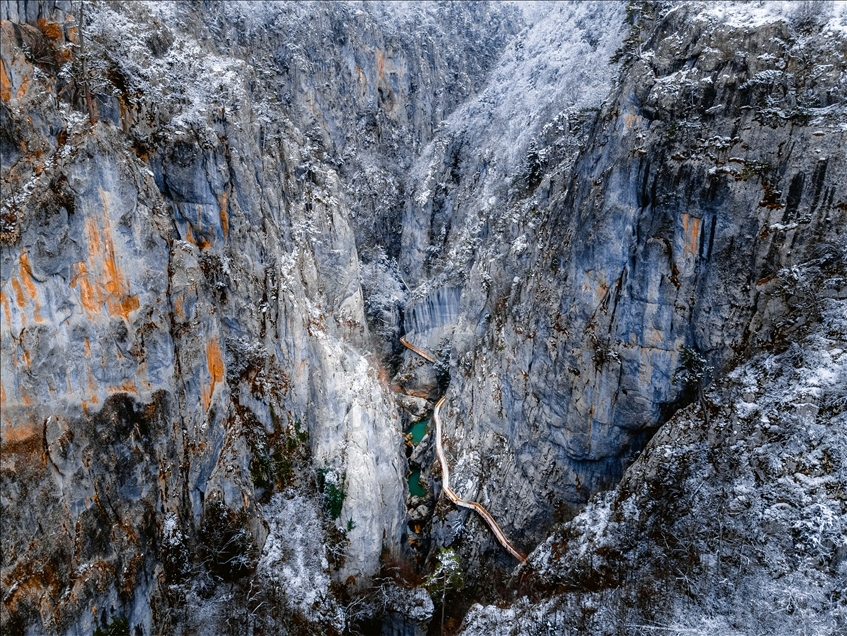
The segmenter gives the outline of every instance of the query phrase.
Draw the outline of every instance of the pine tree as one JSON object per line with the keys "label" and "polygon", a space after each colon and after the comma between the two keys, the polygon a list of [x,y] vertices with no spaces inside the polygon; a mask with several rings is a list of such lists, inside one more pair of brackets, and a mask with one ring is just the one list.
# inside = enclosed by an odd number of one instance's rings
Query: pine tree
{"label": "pine tree", "polygon": [[442,547],[436,557],[437,564],[435,569],[427,578],[424,584],[430,595],[435,601],[440,595],[441,605],[441,632],[443,636],[444,630],[445,601],[448,591],[464,589],[465,585],[465,574],[458,555],[454,549]]}

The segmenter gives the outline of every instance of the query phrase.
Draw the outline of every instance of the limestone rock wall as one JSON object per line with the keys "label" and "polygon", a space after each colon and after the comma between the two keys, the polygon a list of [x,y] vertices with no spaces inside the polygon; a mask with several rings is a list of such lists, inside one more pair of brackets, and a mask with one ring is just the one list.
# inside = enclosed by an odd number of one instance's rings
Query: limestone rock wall
{"label": "limestone rock wall", "polygon": [[[217,629],[227,617],[202,572],[211,567],[237,577],[255,568],[275,521],[265,512],[270,490],[294,483],[324,521],[303,516],[303,533],[331,533],[314,537],[326,576],[356,589],[379,571],[381,554],[402,553],[406,524],[403,440],[398,412],[371,354],[356,243],[386,225],[399,200],[397,177],[443,116],[481,83],[491,51],[512,31],[498,10],[426,7],[415,14],[425,21],[411,38],[394,20],[391,6],[232,4],[210,9],[182,3],[87,4],[82,22],[76,6],[59,2],[4,2],[2,6],[2,285],[3,588],[3,626],[18,633],[87,633],[122,619],[142,631]],[[179,618],[180,601],[167,586],[187,579],[198,604],[208,598],[209,624]],[[306,614],[304,620],[343,630],[345,613]],[[485,37],[457,33],[485,14]],[[328,482],[341,494],[340,510],[327,503]],[[295,614],[305,611],[297,599],[279,603]],[[222,551],[211,554],[215,535]]]}
{"label": "limestone rock wall", "polygon": [[[489,600],[514,564],[476,516],[440,500],[430,438],[407,455],[401,428],[446,391],[444,442],[458,495],[481,502],[522,550],[530,551],[599,491],[615,486],[658,428],[695,397],[674,380],[683,344],[704,354],[717,379],[758,354],[780,354],[816,329],[823,334],[845,292],[845,40],[843,24],[820,7],[686,3],[556,3],[532,5],[469,3],[85,3],[3,0],[0,48],[0,363],[3,628],[18,633],[82,634],[123,621],[138,633],[212,634],[234,625],[270,633],[343,632],[388,615],[387,629],[422,630],[434,612],[420,594],[373,580],[401,563],[425,572],[443,544],[458,548],[469,576],[468,599]],[[409,498],[405,479],[410,460],[428,482],[427,498]],[[492,607],[474,610],[469,626],[513,625]],[[433,366],[400,345],[403,336],[438,358]],[[407,502],[414,501],[416,537],[411,541]]]}
{"label": "limestone rock wall", "polygon": [[475,605],[467,615],[461,634],[542,632],[614,634],[631,632],[633,625],[660,625],[673,632],[780,634],[802,631],[822,635],[842,632],[847,624],[841,591],[847,574],[847,548],[844,543],[847,509],[840,486],[845,478],[844,438],[847,428],[844,412],[847,328],[844,297],[820,299],[821,322],[798,327],[792,345],[780,353],[761,353],[735,368],[708,391],[709,424],[697,404],[680,410],[653,438],[616,488],[597,495],[575,519],[557,528],[515,573],[513,589],[520,591],[509,608]]}
{"label": "limestone rock wall", "polygon": [[[682,345],[699,350],[715,368],[715,378],[753,352],[785,345],[799,325],[816,320],[814,296],[843,294],[845,206],[843,39],[836,29],[803,29],[780,15],[753,28],[725,21],[695,5],[644,11],[633,28],[643,44],[624,44],[621,74],[613,91],[585,129],[576,115],[566,113],[539,130],[536,145],[527,149],[527,162],[546,156],[543,178],[524,171],[498,214],[482,222],[471,264],[462,271],[451,249],[465,238],[455,229],[463,212],[452,219],[452,239],[434,258],[431,271],[462,273],[462,312],[453,335],[445,433],[450,441],[457,493],[484,503],[510,534],[530,548],[552,520],[569,516],[593,493],[614,485],[657,426],[691,397],[674,378]],[[483,525],[468,515],[475,540],[466,542],[468,554],[495,547]],[[449,543],[458,537],[451,515],[435,530]],[[468,178],[448,196],[474,198]],[[478,122],[471,118],[454,123],[473,130]],[[513,223],[511,233],[497,227],[504,217]],[[576,155],[565,153],[569,143],[582,146]]]}

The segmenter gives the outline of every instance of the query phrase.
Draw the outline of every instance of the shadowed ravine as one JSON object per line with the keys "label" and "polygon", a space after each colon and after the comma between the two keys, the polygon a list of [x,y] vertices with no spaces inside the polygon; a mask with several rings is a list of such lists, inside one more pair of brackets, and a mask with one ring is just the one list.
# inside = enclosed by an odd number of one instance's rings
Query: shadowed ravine
{"label": "shadowed ravine", "polygon": [[[481,504],[462,500],[449,486],[449,468],[443,451],[440,414],[440,410],[446,398],[442,397],[436,404],[433,414],[436,431],[436,452],[442,469],[442,485],[443,491],[449,500],[457,506],[475,510],[486,522],[499,542],[508,552],[522,563],[526,560],[526,556],[514,547],[504,534],[492,516]],[[428,361],[435,362],[434,356],[409,343],[404,337],[399,340],[405,346]]]}

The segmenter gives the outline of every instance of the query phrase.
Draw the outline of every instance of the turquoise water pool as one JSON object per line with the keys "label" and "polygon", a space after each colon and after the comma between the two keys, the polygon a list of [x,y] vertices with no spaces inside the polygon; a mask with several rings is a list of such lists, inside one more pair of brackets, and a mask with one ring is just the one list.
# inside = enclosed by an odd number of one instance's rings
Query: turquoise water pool
{"label": "turquoise water pool", "polygon": [[422,420],[412,425],[408,430],[407,428],[407,433],[411,434],[412,442],[414,444],[419,443],[423,438],[427,432],[428,420]]}
{"label": "turquoise water pool", "polygon": [[409,491],[412,496],[424,497],[427,492],[420,480],[420,470],[413,470],[408,479]]}

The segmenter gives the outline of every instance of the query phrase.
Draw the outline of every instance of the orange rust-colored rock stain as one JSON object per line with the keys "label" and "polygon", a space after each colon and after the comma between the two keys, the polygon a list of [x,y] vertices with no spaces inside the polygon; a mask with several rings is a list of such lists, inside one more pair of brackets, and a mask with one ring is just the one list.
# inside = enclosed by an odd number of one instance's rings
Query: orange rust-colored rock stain
{"label": "orange rust-colored rock stain", "polygon": [[[122,317],[128,321],[130,313],[139,307],[138,296],[128,294],[129,286],[119,266],[111,233],[107,220],[102,232],[96,219],[89,218],[86,223],[89,252],[88,264],[81,262],[74,264],[74,276],[70,284],[79,288],[81,303],[89,315],[97,313],[105,306],[109,315]],[[108,203],[107,194],[101,190],[101,198],[106,208]]]}
{"label": "orange rust-colored rock stain", "polygon": [[25,249],[21,254],[20,258],[21,272],[21,279],[30,295],[30,297],[34,297],[37,293],[32,277],[31,270],[31,266]]}
{"label": "orange rust-colored rock stain", "polygon": [[228,230],[229,224],[227,210],[228,196],[228,192],[224,191],[221,196],[220,205],[220,218],[222,230],[224,238],[227,238],[228,234]]}
{"label": "orange rust-colored rock stain", "polygon": [[122,129],[125,133],[129,131],[130,117],[128,108],[125,100],[123,96],[118,96],[117,101],[118,99],[119,112],[121,123]]}
{"label": "orange rust-colored rock stain", "polygon": [[42,17],[37,20],[39,28],[46,38],[53,40],[59,40],[63,39],[63,32],[61,27],[55,21],[49,21]]}
{"label": "orange rust-colored rock stain", "polygon": [[11,281],[11,284],[15,293],[15,297],[16,303],[19,308],[23,308],[26,304],[26,300],[22,289],[20,283],[17,279],[13,278]]}
{"label": "orange rust-colored rock stain", "polygon": [[196,246],[202,250],[208,248],[209,244],[201,235],[199,238],[195,238],[192,228],[192,224],[188,223],[187,228],[185,240],[191,244]]}
{"label": "orange rust-colored rock stain", "polygon": [[80,299],[83,306],[89,315],[96,313],[99,308],[94,288],[92,287],[87,266],[84,262],[78,262],[73,265],[74,275],[70,285],[79,287]]}
{"label": "orange rust-colored rock stain", "polygon": [[[109,393],[117,393],[121,392],[132,393],[137,393],[137,389],[135,381],[132,379],[126,379],[119,385],[113,386],[108,388]],[[96,394],[92,398],[92,404],[97,402]]]}
{"label": "orange rust-colored rock stain", "polygon": [[20,99],[25,96],[28,88],[29,80],[29,76],[24,76],[23,80],[15,95],[16,99]]}
{"label": "orange rust-colored rock stain", "polygon": [[32,276],[31,267],[26,250],[21,252],[20,261],[20,278],[30,298],[32,298],[34,303],[34,318],[36,323],[43,322],[40,312],[40,306],[37,299],[37,290]]}
{"label": "orange rust-colored rock stain", "polygon": [[360,97],[364,97],[366,93],[367,89],[367,78],[364,72],[360,66],[356,65],[355,70],[357,80],[360,86]]}
{"label": "orange rust-colored rock stain", "polygon": [[0,58],[0,98],[4,102],[8,103],[11,99],[11,82],[6,70],[4,62]]}
{"label": "orange rust-colored rock stain", "polygon": [[683,230],[686,238],[685,245],[685,251],[688,253],[697,253],[699,248],[698,246],[700,233],[701,218],[696,217],[692,217],[685,212],[682,216]]}
{"label": "orange rust-colored rock stain", "polygon": [[40,439],[42,435],[42,427],[40,423],[31,420],[11,425],[4,426],[2,432],[2,441],[4,449],[11,445],[15,445],[20,444],[29,440]]}
{"label": "orange rust-colored rock stain", "polygon": [[2,306],[4,317],[5,322],[7,327],[11,330],[11,311],[8,296],[4,292],[0,291],[0,304]]}
{"label": "orange rust-colored rock stain", "polygon": [[206,343],[206,353],[207,365],[210,377],[210,385],[207,391],[203,390],[203,398],[204,410],[208,410],[216,384],[223,380],[224,374],[224,366],[222,354],[219,343],[216,338],[215,340],[211,340]]}
{"label": "orange rust-colored rock stain", "polygon": [[375,55],[377,72],[379,80],[384,78],[385,60],[385,55],[383,51],[377,49]]}

